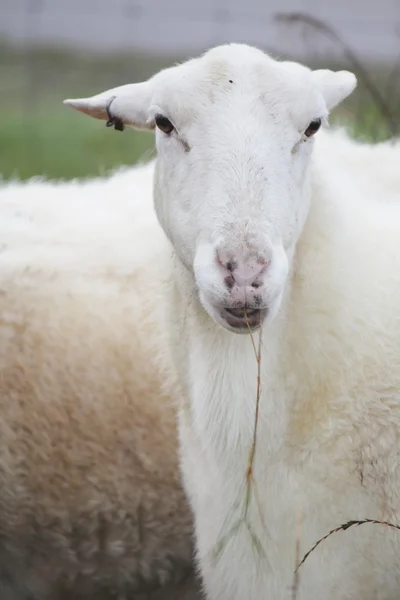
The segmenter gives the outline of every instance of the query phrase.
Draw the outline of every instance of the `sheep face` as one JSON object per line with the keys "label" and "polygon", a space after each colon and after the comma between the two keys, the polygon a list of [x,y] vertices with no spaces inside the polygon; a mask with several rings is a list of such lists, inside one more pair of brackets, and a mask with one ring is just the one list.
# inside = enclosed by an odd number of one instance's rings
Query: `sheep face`
{"label": "sheep face", "polygon": [[174,246],[177,256],[189,272],[204,308],[215,321],[230,331],[243,334],[259,326],[266,319],[272,320],[279,309],[290,272],[295,249],[309,210],[309,166],[316,133],[329,111],[355,88],[356,79],[350,72],[313,71],[296,63],[278,62],[257,49],[238,44],[214,48],[201,57],[161,72],[147,82],[114,89],[89,99],[67,102],[79,110],[122,128],[123,124],[155,129],[158,156],[155,173],[154,200],[159,222]]}

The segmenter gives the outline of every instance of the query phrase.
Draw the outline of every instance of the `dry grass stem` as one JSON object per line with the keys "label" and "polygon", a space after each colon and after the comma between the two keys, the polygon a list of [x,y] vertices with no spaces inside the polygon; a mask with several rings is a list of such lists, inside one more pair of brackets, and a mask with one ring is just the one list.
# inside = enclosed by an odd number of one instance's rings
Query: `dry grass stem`
{"label": "dry grass stem", "polygon": [[242,516],[238,519],[222,537],[219,541],[214,551],[214,556],[217,560],[230,538],[239,530],[242,525],[246,527],[254,546],[258,553],[265,556],[260,539],[253,530],[248,518],[249,507],[253,497],[254,499],[263,530],[267,534],[267,528],[263,513],[259,494],[254,475],[254,466],[257,444],[257,437],[259,418],[259,413],[261,394],[261,359],[262,337],[262,326],[260,326],[258,344],[256,345],[253,332],[248,322],[245,314],[250,337],[254,352],[257,365],[257,375],[256,398],[253,433],[246,470],[245,479],[245,496]]}
{"label": "dry grass stem", "polygon": [[351,520],[346,523],[339,526],[333,529],[323,537],[319,539],[309,551],[305,554],[300,562],[296,568],[295,573],[300,569],[310,555],[315,551],[318,546],[332,535],[336,533],[341,531],[345,531],[354,526],[357,526],[365,524],[377,524],[386,526],[395,529],[400,530],[400,526],[386,521],[382,521],[370,519],[364,519],[362,520]]}

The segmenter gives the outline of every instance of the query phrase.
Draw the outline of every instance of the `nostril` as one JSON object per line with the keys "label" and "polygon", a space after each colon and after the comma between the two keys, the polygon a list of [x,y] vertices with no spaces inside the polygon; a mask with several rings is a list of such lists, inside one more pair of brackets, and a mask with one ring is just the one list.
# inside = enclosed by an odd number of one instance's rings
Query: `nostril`
{"label": "nostril", "polygon": [[216,254],[216,258],[219,265],[230,272],[233,272],[237,267],[237,263],[234,258],[230,252],[222,251],[217,251]]}
{"label": "nostril", "polygon": [[226,276],[224,280],[227,287],[227,288],[231,290],[233,288],[235,281],[233,275]]}
{"label": "nostril", "polygon": [[258,256],[254,256],[248,253],[243,260],[238,260],[238,255],[229,250],[224,250],[218,249],[215,256],[217,263],[226,272],[221,274],[228,289],[232,289],[235,283],[240,287],[249,287],[257,289],[263,286],[263,277],[269,265],[269,261],[265,258]]}

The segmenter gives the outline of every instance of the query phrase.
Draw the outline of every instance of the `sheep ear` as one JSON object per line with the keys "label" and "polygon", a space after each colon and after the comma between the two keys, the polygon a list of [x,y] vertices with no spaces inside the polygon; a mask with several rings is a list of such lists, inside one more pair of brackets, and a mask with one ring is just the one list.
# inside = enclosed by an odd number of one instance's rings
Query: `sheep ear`
{"label": "sheep ear", "polygon": [[356,76],[352,73],[344,70],[335,72],[327,69],[312,70],[311,77],[319,89],[325,101],[327,107],[329,111],[345,99],[355,88],[357,84]]}
{"label": "sheep ear", "polygon": [[73,99],[64,100],[64,104],[92,117],[108,121],[106,126],[113,126],[119,130],[123,130],[125,125],[131,126],[140,129],[154,129],[154,124],[153,120],[149,118],[148,110],[151,102],[152,86],[150,81],[139,83],[126,85],[114,88],[89,98]]}

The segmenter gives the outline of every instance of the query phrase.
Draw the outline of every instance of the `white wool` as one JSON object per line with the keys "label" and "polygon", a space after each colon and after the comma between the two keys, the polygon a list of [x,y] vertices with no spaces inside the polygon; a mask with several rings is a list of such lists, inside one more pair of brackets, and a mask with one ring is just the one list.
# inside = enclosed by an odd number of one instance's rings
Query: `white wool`
{"label": "white wool", "polygon": [[[143,242],[154,229],[155,220],[152,202],[152,186],[153,162],[133,169],[124,168],[107,177],[65,182],[57,182],[35,179],[25,182],[9,182],[0,188],[1,206],[0,237],[2,244],[0,258],[2,268],[26,264],[26,250],[28,246],[32,265],[45,268],[92,270],[97,269],[105,271],[111,266],[129,272],[146,264],[150,247]],[[134,239],[135,243],[134,251],[130,248]]]}

